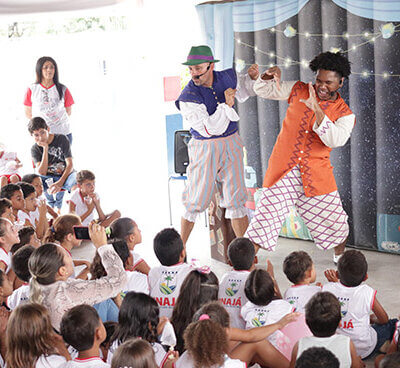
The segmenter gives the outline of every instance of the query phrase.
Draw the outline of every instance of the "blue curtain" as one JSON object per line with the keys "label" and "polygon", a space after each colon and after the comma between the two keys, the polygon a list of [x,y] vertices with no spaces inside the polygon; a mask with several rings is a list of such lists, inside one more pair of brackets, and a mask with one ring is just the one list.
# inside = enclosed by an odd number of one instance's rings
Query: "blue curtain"
{"label": "blue curtain", "polygon": [[[352,64],[352,74],[341,90],[342,96],[356,115],[356,124],[350,140],[345,146],[332,151],[331,158],[337,183],[344,207],[349,216],[351,230],[349,244],[359,247],[400,253],[400,110],[397,105],[400,98],[400,65],[399,61],[400,45],[399,25],[395,22],[400,20],[400,2],[387,0],[346,0],[249,0],[222,5],[231,10],[232,31],[218,29],[219,23],[213,22],[213,41],[221,51],[221,44],[218,40],[224,32],[233,35],[232,39],[224,41],[228,50],[233,49],[233,59],[225,60],[230,54],[222,52],[215,56],[224,59],[224,69],[233,65],[239,72],[255,62],[260,65],[261,70],[267,69],[271,64],[281,66],[283,80],[314,81],[314,75],[307,66],[308,62],[321,51],[340,50],[345,52]],[[240,133],[247,149],[247,165],[253,168],[260,186],[287,107],[286,102],[271,101],[254,97],[238,106],[240,118]],[[203,14],[211,8],[214,15],[221,4],[213,5],[206,4],[197,7]]]}

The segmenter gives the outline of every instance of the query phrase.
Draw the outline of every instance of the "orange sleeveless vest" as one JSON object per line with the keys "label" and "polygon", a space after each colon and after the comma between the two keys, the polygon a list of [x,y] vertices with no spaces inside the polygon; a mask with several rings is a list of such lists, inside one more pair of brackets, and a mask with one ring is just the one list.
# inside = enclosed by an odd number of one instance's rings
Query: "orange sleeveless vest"
{"label": "orange sleeveless vest", "polygon": [[[316,120],[314,112],[303,103],[298,100],[303,99],[308,99],[309,95],[309,88],[307,84],[299,81],[293,87],[288,100],[289,106],[280,132],[278,136],[269,161],[263,184],[264,187],[271,187],[282,178],[297,165],[299,165],[305,194],[308,197],[326,194],[337,190],[335,179],[333,173],[333,169],[329,157],[332,149],[324,144],[312,128]],[[338,98],[334,101],[325,101],[319,104],[326,116],[333,122],[342,117],[353,113],[341,97],[338,94]]]}

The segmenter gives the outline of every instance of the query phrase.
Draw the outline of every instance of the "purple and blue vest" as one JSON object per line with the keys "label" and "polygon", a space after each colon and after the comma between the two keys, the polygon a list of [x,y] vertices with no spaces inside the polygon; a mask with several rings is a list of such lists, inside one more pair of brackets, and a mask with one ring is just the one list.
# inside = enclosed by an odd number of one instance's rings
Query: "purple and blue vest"
{"label": "purple and blue vest", "polygon": [[[213,82],[212,87],[196,86],[192,80],[188,83],[175,103],[178,109],[180,109],[179,102],[188,102],[202,104],[206,106],[209,115],[215,114],[218,104],[225,103],[225,98],[224,91],[229,88],[235,89],[237,85],[237,79],[236,72],[232,69],[228,69],[221,71],[213,71]],[[190,131],[194,139],[211,139],[230,136],[238,131],[238,123],[231,121],[226,131],[222,135],[207,137],[203,137],[195,130],[191,128]]]}

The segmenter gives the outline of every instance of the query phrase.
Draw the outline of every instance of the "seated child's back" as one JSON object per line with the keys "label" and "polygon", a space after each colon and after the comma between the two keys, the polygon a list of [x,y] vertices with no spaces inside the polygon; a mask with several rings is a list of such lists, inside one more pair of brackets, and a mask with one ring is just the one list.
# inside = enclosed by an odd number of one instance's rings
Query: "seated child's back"
{"label": "seated child's back", "polygon": [[[390,340],[394,332],[396,320],[388,321],[388,317],[385,311],[376,298],[376,290],[365,284],[361,283],[367,279],[367,271],[368,267],[367,262],[364,256],[360,251],[354,250],[350,250],[345,252],[339,260],[337,275],[340,282],[331,282],[323,286],[323,291],[329,291],[337,297],[341,305],[341,311],[342,319],[337,332],[349,336],[355,345],[358,354],[363,358],[367,357],[381,346],[386,340]],[[370,312],[374,312],[378,324],[393,324],[392,328],[386,329],[387,338],[378,335],[373,325],[370,324]]]}
{"label": "seated child's back", "polygon": [[290,303],[293,307],[294,311],[304,313],[305,311],[305,306],[313,295],[321,291],[321,287],[316,285],[310,285],[314,283],[316,278],[315,268],[311,258],[305,251],[291,252],[285,259],[283,265],[283,270],[288,279],[294,284],[284,293],[284,299]]}
{"label": "seated child's back", "polygon": [[152,268],[149,273],[148,277],[149,281],[150,294],[158,303],[160,310],[160,317],[165,316],[171,318],[174,305],[179,294],[180,288],[186,276],[191,270],[191,266],[184,262],[186,254],[181,237],[175,229],[168,228],[159,232],[154,239],[154,251],[162,266]]}
{"label": "seated child's back", "polygon": [[225,274],[222,278],[220,284],[218,297],[230,315],[231,326],[237,328],[244,329],[246,324],[241,315],[240,314],[242,306],[246,304],[248,300],[245,293],[245,283],[250,272],[254,268],[255,258],[255,249],[253,244],[248,238],[235,238],[230,244],[228,248],[228,257],[233,269]]}
{"label": "seated child's back", "polygon": [[[292,312],[293,308],[287,301],[280,299],[275,299],[275,292],[274,283],[268,272],[262,269],[255,269],[250,274],[247,279],[245,286],[245,293],[249,301],[244,306],[241,311],[241,315],[246,322],[246,329],[272,324],[277,322],[285,315]],[[278,330],[269,336],[268,340],[276,347],[277,338],[283,333]]]}
{"label": "seated child's back", "polygon": [[291,367],[294,367],[295,362],[302,354],[306,350],[313,347],[323,347],[330,351],[339,359],[341,368],[359,367],[360,360],[357,356],[354,346],[348,336],[336,334],[336,330],[341,320],[341,314],[340,303],[334,295],[328,292],[319,292],[312,297],[306,306],[306,323],[314,335],[301,338],[295,346],[292,353]]}

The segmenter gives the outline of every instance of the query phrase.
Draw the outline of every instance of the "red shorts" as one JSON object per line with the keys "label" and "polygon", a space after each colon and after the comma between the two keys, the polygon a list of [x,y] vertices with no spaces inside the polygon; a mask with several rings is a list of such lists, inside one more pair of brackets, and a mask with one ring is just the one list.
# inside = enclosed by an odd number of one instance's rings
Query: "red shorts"
{"label": "red shorts", "polygon": [[9,184],[10,182],[10,177],[14,175],[16,175],[19,179],[20,182],[21,180],[22,179],[20,175],[15,173],[16,174],[4,175],[0,175],[0,179],[2,177],[7,177],[8,181]]}

